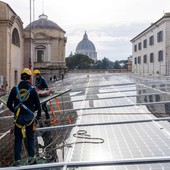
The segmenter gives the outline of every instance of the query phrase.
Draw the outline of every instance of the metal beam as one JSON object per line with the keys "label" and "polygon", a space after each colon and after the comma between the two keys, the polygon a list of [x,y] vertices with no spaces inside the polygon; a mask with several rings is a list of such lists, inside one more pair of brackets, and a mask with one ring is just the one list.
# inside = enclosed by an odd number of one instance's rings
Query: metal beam
{"label": "metal beam", "polygon": [[[117,96],[109,97],[95,98],[90,98],[84,97],[83,99],[71,100],[72,103],[73,102],[78,102],[85,101],[96,100],[100,100],[111,99],[118,98],[133,97],[148,96],[152,95],[156,95],[167,94],[167,92],[162,92],[158,93],[150,93],[148,94],[144,93],[146,94],[132,95],[127,95]],[[62,103],[69,103],[70,101],[65,101]],[[95,93],[97,94],[95,95],[100,95],[100,92],[99,94]],[[90,96],[94,96],[92,95],[88,95],[88,97]],[[58,102],[61,103],[63,102]]]}
{"label": "metal beam", "polygon": [[85,167],[106,166],[120,166],[125,165],[123,166],[129,165],[146,164],[170,163],[170,156],[166,156],[168,157],[155,157],[143,158],[127,159],[117,160],[111,161],[113,160],[107,161],[92,161],[74,162],[67,162],[51,163],[41,164],[33,165],[29,165],[17,167],[12,167],[0,168],[0,170],[25,170],[32,169],[30,170],[37,169],[54,168],[58,167],[62,167],[66,166],[67,168],[76,167]]}
{"label": "metal beam", "polygon": [[[82,108],[72,109],[65,109],[64,112],[78,111],[81,110],[89,110],[102,109],[115,108],[126,107],[137,106],[146,105],[147,107],[147,105],[162,104],[170,104],[170,101],[162,101],[158,102],[154,102],[142,103],[129,104],[121,105],[105,106],[91,107]],[[55,113],[59,113],[59,111],[55,111]],[[71,100],[70,102],[72,102]]]}
{"label": "metal beam", "polygon": [[170,83],[170,81],[161,82],[159,81],[144,81],[142,82],[139,83],[141,84],[137,83],[127,83],[113,84],[102,85],[90,86],[84,86],[83,88],[83,86],[79,88],[77,86],[76,88],[72,87],[72,92],[75,92],[82,89],[89,88],[98,88],[105,87],[116,86],[120,86],[135,85],[154,85],[158,84],[156,85],[162,84],[166,84]]}
{"label": "metal beam", "polygon": [[95,126],[110,125],[128,124],[135,123],[143,123],[157,121],[169,121],[170,119],[170,117],[166,117],[164,118],[147,119],[141,119],[135,120],[119,121],[114,121],[106,122],[92,123],[76,124],[62,125],[47,127],[37,128],[37,131],[56,130],[54,129],[69,128],[77,127],[90,126]]}

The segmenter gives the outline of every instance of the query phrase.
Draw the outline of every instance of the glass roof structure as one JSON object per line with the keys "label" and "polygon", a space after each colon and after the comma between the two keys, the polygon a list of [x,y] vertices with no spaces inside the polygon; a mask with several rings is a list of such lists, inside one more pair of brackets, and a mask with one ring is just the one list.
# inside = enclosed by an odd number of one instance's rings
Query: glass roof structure
{"label": "glass roof structure", "polygon": [[[88,123],[117,122],[154,119],[157,117],[165,117],[167,111],[166,108],[169,103],[169,94],[167,87],[169,87],[168,81],[164,83],[153,80],[148,80],[147,82],[143,79],[140,80],[124,75],[103,74],[105,75],[90,75],[89,80],[84,92],[84,96],[77,94],[72,95],[72,100],[81,99],[83,101],[74,102],[74,109],[82,107],[78,112],[79,118],[77,123],[83,124]],[[68,160],[77,162],[84,161],[106,161],[153,158],[158,158],[158,162],[159,162],[159,157],[165,157],[170,155],[169,141],[170,139],[169,122],[165,121],[162,122],[152,121],[151,122],[116,124],[117,125],[79,127],[74,129],[72,133],[77,133],[80,131],[84,131],[92,138],[97,138],[99,143],[100,144],[89,144],[85,143],[73,146],[70,152]],[[164,164],[158,163],[158,164],[146,164],[140,165],[136,164],[119,166],[93,167],[92,168],[86,167],[81,169],[153,169],[170,168],[168,163]],[[100,143],[101,139],[103,139],[104,143]],[[75,139],[76,141],[80,141],[80,139]],[[151,102],[155,102],[155,104],[151,104]],[[93,143],[92,139],[90,143]]]}
{"label": "glass roof structure", "polygon": [[[71,114],[76,113],[72,118],[74,122],[70,124],[60,125],[56,125],[48,127],[42,127],[38,128],[37,132],[49,131],[51,132],[57,129],[62,129],[63,134],[69,129],[68,137],[59,145],[56,148],[57,161],[43,162],[36,165],[16,167],[19,169],[24,169],[28,168],[35,169],[46,169],[85,170],[162,170],[169,170],[170,168],[170,111],[170,81],[169,77],[165,77],[137,76],[130,74],[125,75],[125,74],[101,73],[90,73],[86,74],[82,73],[69,73],[62,82],[56,82],[56,84],[59,88],[66,87],[70,88],[69,97],[63,96],[60,100],[61,104],[71,103],[72,104],[62,110],[64,115],[65,113]],[[59,110],[55,110],[56,115],[59,114]]]}

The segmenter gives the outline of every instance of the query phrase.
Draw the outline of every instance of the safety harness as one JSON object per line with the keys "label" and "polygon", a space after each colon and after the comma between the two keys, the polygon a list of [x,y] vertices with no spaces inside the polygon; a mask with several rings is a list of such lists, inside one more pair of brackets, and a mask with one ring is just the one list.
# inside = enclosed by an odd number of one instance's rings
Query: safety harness
{"label": "safety harness", "polygon": [[33,117],[28,124],[22,125],[18,124],[17,121],[20,113],[21,107],[25,109],[27,113],[27,114],[31,114],[35,115],[34,114],[27,106],[22,103],[26,100],[27,100],[31,91],[34,87],[32,86],[30,87],[22,98],[21,97],[20,90],[19,92],[18,86],[16,86],[17,98],[18,96],[19,103],[14,109],[14,110],[16,114],[14,120],[15,125],[19,128],[21,128],[21,131],[24,138],[26,137],[25,128],[26,126],[30,126],[34,121],[34,115]]}

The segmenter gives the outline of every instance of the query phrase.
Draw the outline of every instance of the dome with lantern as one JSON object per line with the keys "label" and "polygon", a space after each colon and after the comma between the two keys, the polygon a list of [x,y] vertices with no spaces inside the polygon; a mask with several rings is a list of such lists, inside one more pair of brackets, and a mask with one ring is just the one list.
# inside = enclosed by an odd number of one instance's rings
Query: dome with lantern
{"label": "dome with lantern", "polygon": [[91,42],[88,38],[88,36],[86,32],[85,33],[82,40],[79,42],[76,48],[76,52],[74,53],[78,54],[82,54],[87,55],[87,56],[95,61],[97,61],[97,54],[95,46],[92,41]]}

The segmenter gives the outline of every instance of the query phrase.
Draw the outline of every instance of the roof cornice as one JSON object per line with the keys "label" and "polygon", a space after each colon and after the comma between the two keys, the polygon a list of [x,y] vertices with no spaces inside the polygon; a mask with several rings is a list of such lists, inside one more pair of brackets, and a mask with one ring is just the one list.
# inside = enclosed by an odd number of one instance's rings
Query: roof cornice
{"label": "roof cornice", "polygon": [[132,39],[131,38],[130,42],[134,42],[135,40],[136,39],[142,36],[143,34],[156,27],[158,27],[158,25],[166,19],[169,18],[170,20],[170,13],[165,13],[163,17],[162,17],[154,23],[153,23],[147,28],[139,34]]}

